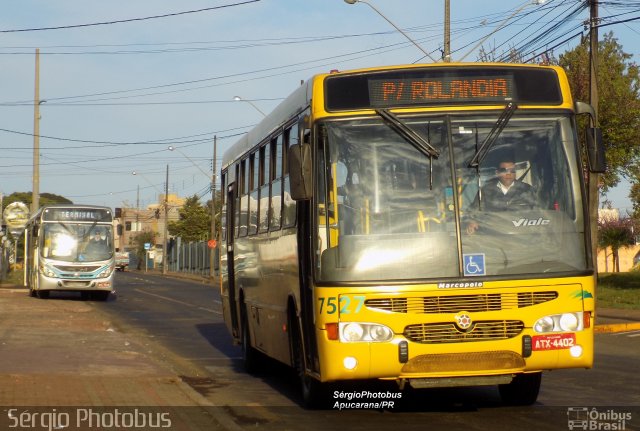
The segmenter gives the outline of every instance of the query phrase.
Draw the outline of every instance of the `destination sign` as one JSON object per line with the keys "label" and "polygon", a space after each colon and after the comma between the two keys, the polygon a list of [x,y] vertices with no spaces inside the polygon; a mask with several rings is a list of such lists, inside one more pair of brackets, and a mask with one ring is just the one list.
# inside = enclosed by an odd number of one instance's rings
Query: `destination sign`
{"label": "destination sign", "polygon": [[481,64],[469,66],[399,68],[366,72],[338,74],[328,76],[325,81],[325,107],[328,112],[337,111],[399,107],[461,106],[476,106],[504,105],[508,103],[555,106],[559,105],[563,102],[558,75],[554,69],[546,68],[487,65]]}
{"label": "destination sign", "polygon": [[70,221],[83,222],[81,221],[90,222],[112,222],[112,215],[110,209],[92,208],[46,208],[43,213],[43,221]]}
{"label": "destination sign", "polygon": [[428,79],[385,79],[379,80],[375,79],[369,80],[369,98],[372,106],[388,106],[392,104],[431,104],[445,101],[452,102],[504,102],[511,101],[513,97],[513,80],[509,77],[495,77],[491,78],[471,77],[462,79],[456,78],[443,77]]}

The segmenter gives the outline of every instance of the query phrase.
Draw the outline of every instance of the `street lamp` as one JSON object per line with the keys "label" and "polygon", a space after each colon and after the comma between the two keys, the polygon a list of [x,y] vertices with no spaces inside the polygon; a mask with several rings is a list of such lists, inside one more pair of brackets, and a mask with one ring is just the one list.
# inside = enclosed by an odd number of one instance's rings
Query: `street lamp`
{"label": "street lamp", "polygon": [[406,38],[422,52],[429,58],[434,62],[438,62],[434,58],[419,45],[410,37],[402,30],[376,8],[371,4],[364,0],[344,0],[346,4],[351,4],[362,3],[367,5],[371,8],[391,25]]}
{"label": "street lamp", "polygon": [[249,100],[241,98],[243,97],[238,96],[234,96],[233,99],[235,101],[243,101],[248,103],[261,114],[262,114],[263,117],[266,117],[266,114],[252,102]]}
{"label": "street lamp", "polygon": [[516,15],[526,7],[532,5],[542,5],[547,0],[535,0],[531,1],[528,1],[517,9],[509,16],[504,20],[492,31],[488,34],[475,45],[464,55],[458,60],[461,62],[470,54],[474,51],[486,41],[489,37],[497,32],[501,29]]}

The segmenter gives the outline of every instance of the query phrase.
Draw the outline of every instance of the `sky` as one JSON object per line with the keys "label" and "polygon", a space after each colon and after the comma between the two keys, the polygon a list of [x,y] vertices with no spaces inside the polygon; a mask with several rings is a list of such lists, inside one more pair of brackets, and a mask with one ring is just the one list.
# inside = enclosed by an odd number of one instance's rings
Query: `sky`
{"label": "sky", "polygon": [[[0,193],[7,194],[32,191],[34,134],[35,52],[39,49],[40,192],[61,195],[76,203],[141,208],[157,202],[164,190],[167,167],[169,172],[168,190],[182,197],[198,195],[204,203],[210,196],[214,136],[217,143],[217,170],[224,151],[300,84],[316,73],[363,67],[433,61],[424,57],[423,50],[436,60],[442,59],[444,0],[370,0],[352,5],[340,0],[111,0],[105,3],[82,0],[22,0],[4,3],[0,23]],[[552,48],[556,55],[577,45],[589,9],[578,10],[584,0],[547,0],[544,4],[515,0],[451,0],[451,47],[453,60],[475,61],[480,45],[498,59],[515,46],[531,57]],[[601,34],[612,30],[625,50],[640,64],[640,19],[603,27]],[[601,2],[600,13],[607,23],[640,17],[640,2]],[[627,183],[607,194],[615,209],[631,210]],[[422,48],[418,48],[390,24],[389,20]]]}

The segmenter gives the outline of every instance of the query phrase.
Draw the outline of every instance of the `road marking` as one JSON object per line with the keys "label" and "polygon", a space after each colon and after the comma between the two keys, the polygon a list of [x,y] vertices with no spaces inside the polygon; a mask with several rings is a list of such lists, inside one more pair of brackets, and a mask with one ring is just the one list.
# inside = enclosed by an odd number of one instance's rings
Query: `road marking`
{"label": "road marking", "polygon": [[145,291],[141,289],[135,288],[134,290],[141,293],[159,298],[168,301],[176,303],[193,308],[202,310],[215,313],[216,314],[222,314],[220,311],[195,305],[185,302],[168,297]]}

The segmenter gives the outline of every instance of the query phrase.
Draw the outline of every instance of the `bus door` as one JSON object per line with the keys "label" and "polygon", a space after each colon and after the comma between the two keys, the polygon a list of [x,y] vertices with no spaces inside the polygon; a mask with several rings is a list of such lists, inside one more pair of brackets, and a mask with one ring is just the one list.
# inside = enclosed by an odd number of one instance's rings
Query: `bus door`
{"label": "bus door", "polygon": [[235,278],[234,251],[234,246],[236,222],[235,218],[236,216],[236,183],[234,182],[228,186],[227,193],[226,205],[227,210],[226,219],[227,243],[226,247],[228,272],[227,277],[229,300],[229,310],[232,328],[234,336],[240,336],[237,313],[237,308]]}

